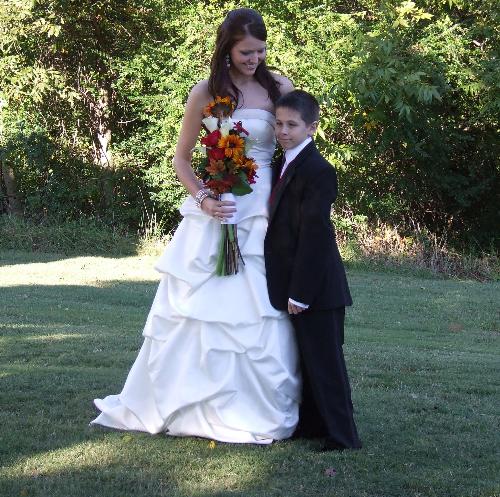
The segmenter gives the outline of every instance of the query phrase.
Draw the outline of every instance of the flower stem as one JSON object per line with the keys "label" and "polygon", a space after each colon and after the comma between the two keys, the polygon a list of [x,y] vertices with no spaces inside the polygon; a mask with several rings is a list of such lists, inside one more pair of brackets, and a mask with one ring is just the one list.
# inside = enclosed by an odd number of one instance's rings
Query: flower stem
{"label": "flower stem", "polygon": [[239,261],[240,259],[243,265],[245,264],[238,244],[237,225],[230,224],[226,225],[222,224],[216,267],[216,274],[219,276],[226,276],[233,275],[238,273],[238,267]]}

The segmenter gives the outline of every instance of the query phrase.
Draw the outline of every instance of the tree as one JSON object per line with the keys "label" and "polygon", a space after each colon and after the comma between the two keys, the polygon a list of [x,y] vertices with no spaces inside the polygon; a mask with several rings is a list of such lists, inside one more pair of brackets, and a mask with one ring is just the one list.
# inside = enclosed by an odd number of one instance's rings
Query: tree
{"label": "tree", "polygon": [[119,102],[115,87],[120,61],[130,59],[146,40],[162,35],[158,21],[162,11],[161,3],[153,0],[141,2],[104,0],[96,1],[55,0],[50,2],[40,1],[16,0],[0,4],[0,26],[5,34],[1,39],[2,96],[8,103],[10,113],[30,121],[33,126],[41,124],[52,139],[75,143],[75,137],[82,144],[89,138],[94,162],[106,172],[103,191],[107,207],[111,205],[112,192],[108,172],[115,169],[111,145],[113,133],[124,116],[124,102]]}
{"label": "tree", "polygon": [[[246,3],[262,12],[268,27],[268,61],[297,85],[314,93],[321,100],[322,118],[317,144],[337,168],[343,192],[338,204],[374,220],[407,225],[410,219],[458,242],[476,240],[487,247],[497,231],[499,178],[498,117],[500,111],[498,49],[499,20],[494,0],[471,2],[460,0],[402,1],[340,0],[293,0],[285,2],[259,0]],[[2,109],[2,133],[1,137],[4,204],[13,211],[15,199],[20,199],[26,215],[71,218],[95,216],[136,229],[153,209],[169,231],[178,220],[177,207],[184,193],[170,165],[186,98],[194,83],[207,76],[217,26],[236,2],[205,1],[201,2],[146,0],[140,3],[129,0],[0,0],[0,96],[7,104]]]}

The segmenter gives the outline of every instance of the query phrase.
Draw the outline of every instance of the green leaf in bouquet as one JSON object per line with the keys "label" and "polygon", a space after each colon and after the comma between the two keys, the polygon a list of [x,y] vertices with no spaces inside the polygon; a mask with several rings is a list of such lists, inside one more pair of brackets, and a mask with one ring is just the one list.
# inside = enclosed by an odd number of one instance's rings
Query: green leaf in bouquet
{"label": "green leaf in bouquet", "polygon": [[241,171],[238,175],[240,179],[240,182],[239,182],[232,187],[231,191],[234,195],[238,196],[242,196],[248,194],[252,192],[252,188],[250,186],[247,181],[246,175],[242,172]]}

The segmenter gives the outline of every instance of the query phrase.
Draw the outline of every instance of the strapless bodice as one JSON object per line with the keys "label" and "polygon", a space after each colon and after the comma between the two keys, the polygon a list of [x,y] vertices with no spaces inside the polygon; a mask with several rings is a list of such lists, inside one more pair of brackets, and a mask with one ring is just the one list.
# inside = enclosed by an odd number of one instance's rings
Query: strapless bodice
{"label": "strapless bodice", "polygon": [[252,140],[252,145],[246,154],[250,157],[253,158],[260,168],[269,167],[276,146],[276,142],[274,130],[275,124],[275,118],[273,114],[263,109],[258,109],[244,108],[235,110],[232,116],[232,121],[235,122],[241,121],[243,126],[249,133],[249,139]]}

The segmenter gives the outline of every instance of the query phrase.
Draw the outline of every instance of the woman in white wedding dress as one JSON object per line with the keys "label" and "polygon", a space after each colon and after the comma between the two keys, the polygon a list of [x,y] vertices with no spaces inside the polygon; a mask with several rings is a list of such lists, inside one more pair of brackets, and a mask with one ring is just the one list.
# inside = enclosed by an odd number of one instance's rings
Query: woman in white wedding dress
{"label": "woman in white wedding dress", "polygon": [[[270,161],[275,149],[273,103],[280,95],[293,89],[288,79],[269,72],[265,65],[266,47],[266,31],[261,15],[251,9],[236,9],[228,14],[218,31],[210,78],[197,84],[189,95],[174,162],[178,176],[190,194],[181,207],[183,219],[156,267],[163,275],[143,332],[144,342],[121,393],[93,401],[101,413],[92,423],[123,430],[135,430],[179,436],[199,436],[226,442],[265,444],[291,436],[297,423],[300,382],[296,347],[292,329],[286,314],[273,308],[268,299],[263,254],[263,242],[267,226],[267,206],[271,185]],[[240,121],[256,143],[247,154],[259,165],[252,193],[238,198],[237,207],[239,246],[245,262],[235,276],[216,276],[215,271],[220,231],[220,220],[231,216],[235,208],[233,203],[200,196],[200,184],[190,165],[191,153],[200,133],[204,107],[216,96],[230,95],[238,105],[231,120]],[[195,198],[204,199],[198,207]]]}

